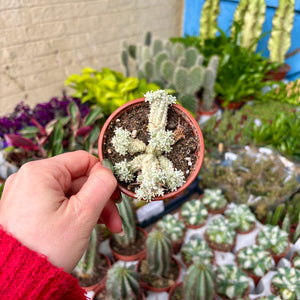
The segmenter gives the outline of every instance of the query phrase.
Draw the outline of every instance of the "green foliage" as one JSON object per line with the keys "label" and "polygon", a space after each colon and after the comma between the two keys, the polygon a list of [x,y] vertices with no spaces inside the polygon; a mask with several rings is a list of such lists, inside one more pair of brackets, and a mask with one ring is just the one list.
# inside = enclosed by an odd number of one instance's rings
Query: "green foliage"
{"label": "green foliage", "polygon": [[[156,90],[160,87],[155,84],[148,83],[144,80],[140,80],[134,77],[124,77],[122,73],[111,70],[107,68],[103,68],[100,72],[90,68],[84,68],[81,74],[74,74],[68,77],[64,84],[76,90],[72,97],[79,98],[84,103],[89,102],[98,106],[102,107],[103,113],[107,116],[111,114],[115,109],[129,101],[138,98],[143,97],[143,94],[151,90]],[[123,62],[124,64],[128,59],[128,54],[122,52]]]}
{"label": "green foliage", "polygon": [[183,280],[184,298],[186,300],[211,300],[215,299],[214,283],[215,281],[215,274],[211,267],[205,264],[200,260],[196,261],[188,268]]}

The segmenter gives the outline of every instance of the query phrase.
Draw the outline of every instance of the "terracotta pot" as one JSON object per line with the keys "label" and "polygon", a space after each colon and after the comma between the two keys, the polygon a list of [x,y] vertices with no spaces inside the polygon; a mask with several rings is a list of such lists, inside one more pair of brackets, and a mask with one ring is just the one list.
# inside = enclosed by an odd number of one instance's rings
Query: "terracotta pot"
{"label": "terracotta pot", "polygon": [[210,248],[217,251],[228,252],[232,252],[235,247],[236,243],[236,235],[235,238],[234,243],[231,245],[226,245],[226,248],[223,247],[225,247],[224,244],[218,244],[210,241],[206,232],[205,230],[204,237],[208,244]]}
{"label": "terracotta pot", "polygon": [[223,109],[225,108],[229,110],[237,110],[243,106],[246,102],[247,101],[242,101],[230,102],[226,105],[224,105],[224,101],[225,102],[223,99],[217,98],[217,101]]}
{"label": "terracotta pot", "polygon": [[285,63],[286,64],[281,65],[277,70],[271,70],[266,73],[266,79],[265,77],[264,81],[272,80],[276,81],[280,81],[284,79],[289,71],[290,71],[291,67],[291,66]]}
{"label": "terracotta pot", "polygon": [[219,108],[218,103],[217,105],[216,99],[213,104],[213,106],[211,110],[204,110],[202,103],[203,102],[199,102],[197,111],[196,116],[198,122],[201,117],[202,116],[210,116],[214,115],[218,112]]}
{"label": "terracotta pot", "polygon": [[172,243],[173,254],[176,254],[174,255],[178,254],[178,253],[180,250],[185,238],[185,233],[182,238],[178,241],[174,242],[175,241],[170,242]]}
{"label": "terracotta pot", "polygon": [[[103,293],[103,296],[105,296],[105,300],[107,299],[106,290],[105,286],[101,287],[97,288],[97,289],[94,294],[92,300],[95,300],[97,296],[101,293]],[[138,299],[139,300],[146,300],[146,297],[144,292],[142,291],[141,290],[141,294]]]}
{"label": "terracotta pot", "polygon": [[256,227],[256,223],[254,222],[251,226],[251,228],[249,230],[243,231],[239,229],[236,229],[236,232],[239,234],[247,234],[253,231]]}
{"label": "terracotta pot", "polygon": [[[109,241],[109,246],[113,255],[114,256],[116,260],[129,261],[138,261],[141,256],[145,255],[146,251],[146,245],[145,248],[143,250],[135,254],[131,255],[127,255],[119,253],[113,250],[112,246],[111,245],[111,237]],[[138,230],[144,234],[146,241],[148,234],[143,228],[139,227],[137,227],[137,231]]]}
{"label": "terracotta pot", "polygon": [[[173,109],[182,117],[188,122],[193,130],[194,134],[198,139],[199,141],[197,149],[195,151],[196,156],[198,159],[195,163],[194,169],[186,180],[184,184],[175,191],[169,193],[162,196],[156,197],[150,201],[163,200],[175,197],[184,191],[196,178],[201,168],[203,162],[205,149],[204,146],[204,142],[202,133],[196,120],[186,109],[181,106],[177,104],[173,104],[169,109]],[[144,102],[145,98],[139,98],[126,103],[113,112],[106,121],[103,126],[101,130],[98,142],[98,152],[100,161],[104,160],[103,148],[105,132],[110,122],[118,118],[126,109],[141,105]],[[135,193],[127,189],[120,184],[118,184],[119,189],[125,194],[133,198],[137,198]]]}
{"label": "terracotta pot", "polygon": [[[165,287],[155,287],[150,285],[146,282],[141,279],[140,280],[140,285],[146,290],[159,293],[162,292],[168,292],[177,282],[180,276],[181,272],[181,266],[177,259],[174,257],[172,257],[173,261],[176,263],[178,270],[178,275],[173,284],[170,285]],[[136,266],[136,270],[139,272],[141,264],[142,261],[146,259],[146,254],[139,259],[139,260]]]}
{"label": "terracotta pot", "polygon": [[218,214],[222,214],[227,208],[228,204],[227,203],[224,207],[218,208],[214,210],[207,207],[207,209],[209,213],[214,215]]}

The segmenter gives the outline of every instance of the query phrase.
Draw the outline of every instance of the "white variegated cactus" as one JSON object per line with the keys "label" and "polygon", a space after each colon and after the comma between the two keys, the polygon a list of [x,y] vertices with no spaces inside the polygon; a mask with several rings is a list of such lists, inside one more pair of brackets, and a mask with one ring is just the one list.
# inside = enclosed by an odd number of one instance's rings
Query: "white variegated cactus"
{"label": "white variegated cactus", "polygon": [[271,283],[274,288],[278,291],[278,293],[283,300],[293,300],[300,299],[300,271],[294,268],[286,267],[281,267],[277,269],[277,274],[272,278]]}
{"label": "white variegated cactus", "polygon": [[129,183],[133,181],[136,173],[137,175],[136,180],[139,185],[135,192],[138,199],[150,201],[155,197],[164,195],[166,189],[173,191],[177,190],[185,182],[183,172],[174,168],[173,163],[163,154],[170,152],[175,141],[173,132],[165,129],[167,122],[167,115],[168,107],[176,102],[176,98],[168,94],[163,90],[159,90],[154,92],[147,92],[145,95],[145,101],[150,103],[150,111],[148,129],[150,139],[147,146],[144,142],[133,137],[132,133],[125,129],[121,128],[116,128],[112,143],[115,149],[119,154],[124,155],[128,153],[132,155],[136,154],[135,158],[130,161],[125,160],[114,165],[115,173],[119,180]]}
{"label": "white variegated cactus", "polygon": [[224,265],[218,267],[217,272],[216,285],[217,293],[225,296],[231,299],[235,299],[247,295],[247,291],[249,286],[249,278],[241,269],[234,265]]}
{"label": "white variegated cactus", "polygon": [[270,296],[264,296],[256,298],[256,300],[282,300],[280,296],[272,295],[268,295]]}
{"label": "white variegated cactus", "polygon": [[261,246],[264,249],[271,252],[272,256],[273,255],[283,254],[289,245],[289,238],[288,233],[283,230],[281,230],[279,226],[273,226],[268,224],[264,226],[263,226],[257,236],[257,244]]}
{"label": "white variegated cactus", "polygon": [[181,240],[184,236],[186,228],[184,223],[173,215],[171,214],[166,214],[161,220],[157,222],[157,228],[162,231],[166,233],[170,238],[172,242],[177,242]]}
{"label": "white variegated cactus", "polygon": [[300,269],[300,251],[296,252],[292,257],[292,262],[293,266],[297,269]]}
{"label": "white variegated cactus", "polygon": [[204,191],[204,195],[202,200],[204,204],[208,209],[209,210],[217,210],[222,208],[226,206],[227,205],[227,201],[225,197],[222,193],[222,190],[220,189],[205,189]]}
{"label": "white variegated cactus", "polygon": [[252,229],[253,228],[256,221],[256,219],[255,215],[254,215],[246,204],[242,204],[240,205],[233,205],[227,208],[224,214],[227,217],[234,228],[241,232],[246,232]]}
{"label": "white variegated cactus", "polygon": [[184,203],[181,209],[181,216],[183,219],[187,224],[195,226],[204,224],[206,222],[208,215],[208,211],[202,202],[198,199],[193,199],[189,201],[185,203]]}
{"label": "white variegated cactus", "polygon": [[237,261],[239,265],[243,270],[248,271],[257,276],[260,277],[264,276],[264,274],[270,270],[271,270],[274,265],[271,255],[269,252],[261,248],[261,246],[255,245],[251,245],[253,246],[246,247],[238,251],[237,257]]}
{"label": "white variegated cactus", "polygon": [[203,239],[199,238],[198,239],[190,240],[185,244],[182,246],[181,250],[181,254],[186,264],[188,265],[196,261],[200,260],[203,264],[207,265],[211,265],[214,256],[214,252],[213,251],[209,246],[207,242]]}

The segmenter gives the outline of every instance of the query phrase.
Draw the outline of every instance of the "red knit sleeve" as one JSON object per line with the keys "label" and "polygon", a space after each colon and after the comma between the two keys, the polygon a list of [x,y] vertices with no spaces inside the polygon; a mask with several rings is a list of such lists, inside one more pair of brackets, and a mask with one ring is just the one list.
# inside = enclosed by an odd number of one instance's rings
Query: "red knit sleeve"
{"label": "red knit sleeve", "polygon": [[48,299],[54,300],[58,299],[71,300],[86,300],[85,291],[79,286],[78,281],[73,276],[54,266],[43,256],[31,250],[24,246],[13,237],[5,232],[0,225],[0,296],[1,300],[21,299],[24,300],[35,300]]}

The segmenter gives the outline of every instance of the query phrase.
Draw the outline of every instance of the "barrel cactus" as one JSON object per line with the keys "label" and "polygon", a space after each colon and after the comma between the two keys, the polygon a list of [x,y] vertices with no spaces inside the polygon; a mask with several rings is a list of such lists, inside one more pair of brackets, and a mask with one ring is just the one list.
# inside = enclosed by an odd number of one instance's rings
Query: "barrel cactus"
{"label": "barrel cactus", "polygon": [[200,261],[196,261],[188,268],[183,280],[184,300],[211,300],[215,299],[214,283],[215,281],[215,274],[210,266],[206,264],[199,260]]}
{"label": "barrel cactus", "polygon": [[109,269],[107,273],[106,288],[108,299],[117,300],[127,300],[140,299],[141,293],[139,282],[139,274],[134,270],[134,266],[130,266],[122,265],[116,263]]}

